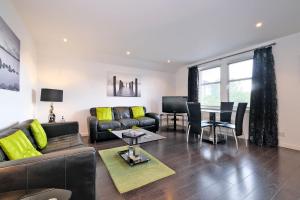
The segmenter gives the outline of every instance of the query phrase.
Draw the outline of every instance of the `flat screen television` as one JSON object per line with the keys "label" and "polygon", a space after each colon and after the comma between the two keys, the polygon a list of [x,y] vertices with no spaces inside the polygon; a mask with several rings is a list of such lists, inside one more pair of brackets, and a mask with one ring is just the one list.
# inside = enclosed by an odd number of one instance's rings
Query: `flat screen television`
{"label": "flat screen television", "polygon": [[167,113],[187,113],[186,104],[188,98],[186,97],[188,96],[163,96],[162,99],[162,112]]}

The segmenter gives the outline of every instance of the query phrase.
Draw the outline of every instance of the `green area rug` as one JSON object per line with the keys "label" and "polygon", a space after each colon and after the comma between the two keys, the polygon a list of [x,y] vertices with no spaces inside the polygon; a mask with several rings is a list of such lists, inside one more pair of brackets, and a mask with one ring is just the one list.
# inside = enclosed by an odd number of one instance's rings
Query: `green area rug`
{"label": "green area rug", "polygon": [[120,193],[124,193],[138,188],[153,182],[171,175],[175,174],[175,171],[171,169],[147,152],[140,148],[137,149],[151,160],[146,163],[141,164],[130,167],[118,154],[119,151],[125,150],[129,147],[125,146],[121,147],[114,148],[98,151],[109,172],[114,183],[116,187]]}

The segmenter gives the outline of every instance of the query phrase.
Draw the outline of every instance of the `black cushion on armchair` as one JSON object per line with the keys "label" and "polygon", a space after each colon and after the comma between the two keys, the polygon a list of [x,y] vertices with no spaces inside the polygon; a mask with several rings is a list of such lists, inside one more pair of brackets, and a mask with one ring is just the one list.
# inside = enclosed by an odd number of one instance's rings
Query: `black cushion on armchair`
{"label": "black cushion on armchair", "polygon": [[79,133],[79,126],[78,122],[63,122],[59,123],[46,123],[42,124],[43,129],[44,129],[47,135],[47,138],[57,137],[58,136],[70,134],[75,134]]}
{"label": "black cushion on armchair", "polygon": [[78,134],[67,134],[69,135],[64,135],[56,137],[50,138],[48,140],[47,147],[41,151],[43,154],[52,152],[57,151],[59,151],[67,149],[82,147],[84,147],[84,145],[80,135]]}

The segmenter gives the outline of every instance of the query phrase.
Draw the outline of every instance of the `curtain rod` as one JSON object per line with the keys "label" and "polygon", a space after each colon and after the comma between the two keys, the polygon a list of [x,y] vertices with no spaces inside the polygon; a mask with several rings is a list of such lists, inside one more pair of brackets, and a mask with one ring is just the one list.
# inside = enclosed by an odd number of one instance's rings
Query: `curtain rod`
{"label": "curtain rod", "polygon": [[189,66],[188,68],[195,66],[198,66],[210,63],[216,61],[225,59],[231,57],[242,54],[250,52],[260,48],[265,48],[276,45],[275,41],[274,43],[273,43],[266,45],[254,48],[240,52],[236,53],[226,56],[222,57],[207,61],[206,61],[202,63],[192,65],[194,66]]}

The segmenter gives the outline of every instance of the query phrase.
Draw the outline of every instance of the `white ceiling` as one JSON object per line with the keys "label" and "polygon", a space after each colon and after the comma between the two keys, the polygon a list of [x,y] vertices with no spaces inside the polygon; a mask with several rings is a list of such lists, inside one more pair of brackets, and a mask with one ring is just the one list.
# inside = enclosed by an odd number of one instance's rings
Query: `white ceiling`
{"label": "white ceiling", "polygon": [[[174,71],[180,66],[236,50],[300,31],[300,0],[295,0],[13,0],[14,5],[29,28],[36,43],[39,55],[46,55],[55,58],[63,57],[93,59],[106,62],[144,68],[156,69],[164,71]],[[261,29],[256,29],[255,25],[259,20],[265,24]],[[130,57],[125,54],[126,50],[132,51]],[[61,42],[64,37],[68,38],[68,43]],[[169,58],[172,62],[167,64]]]}

